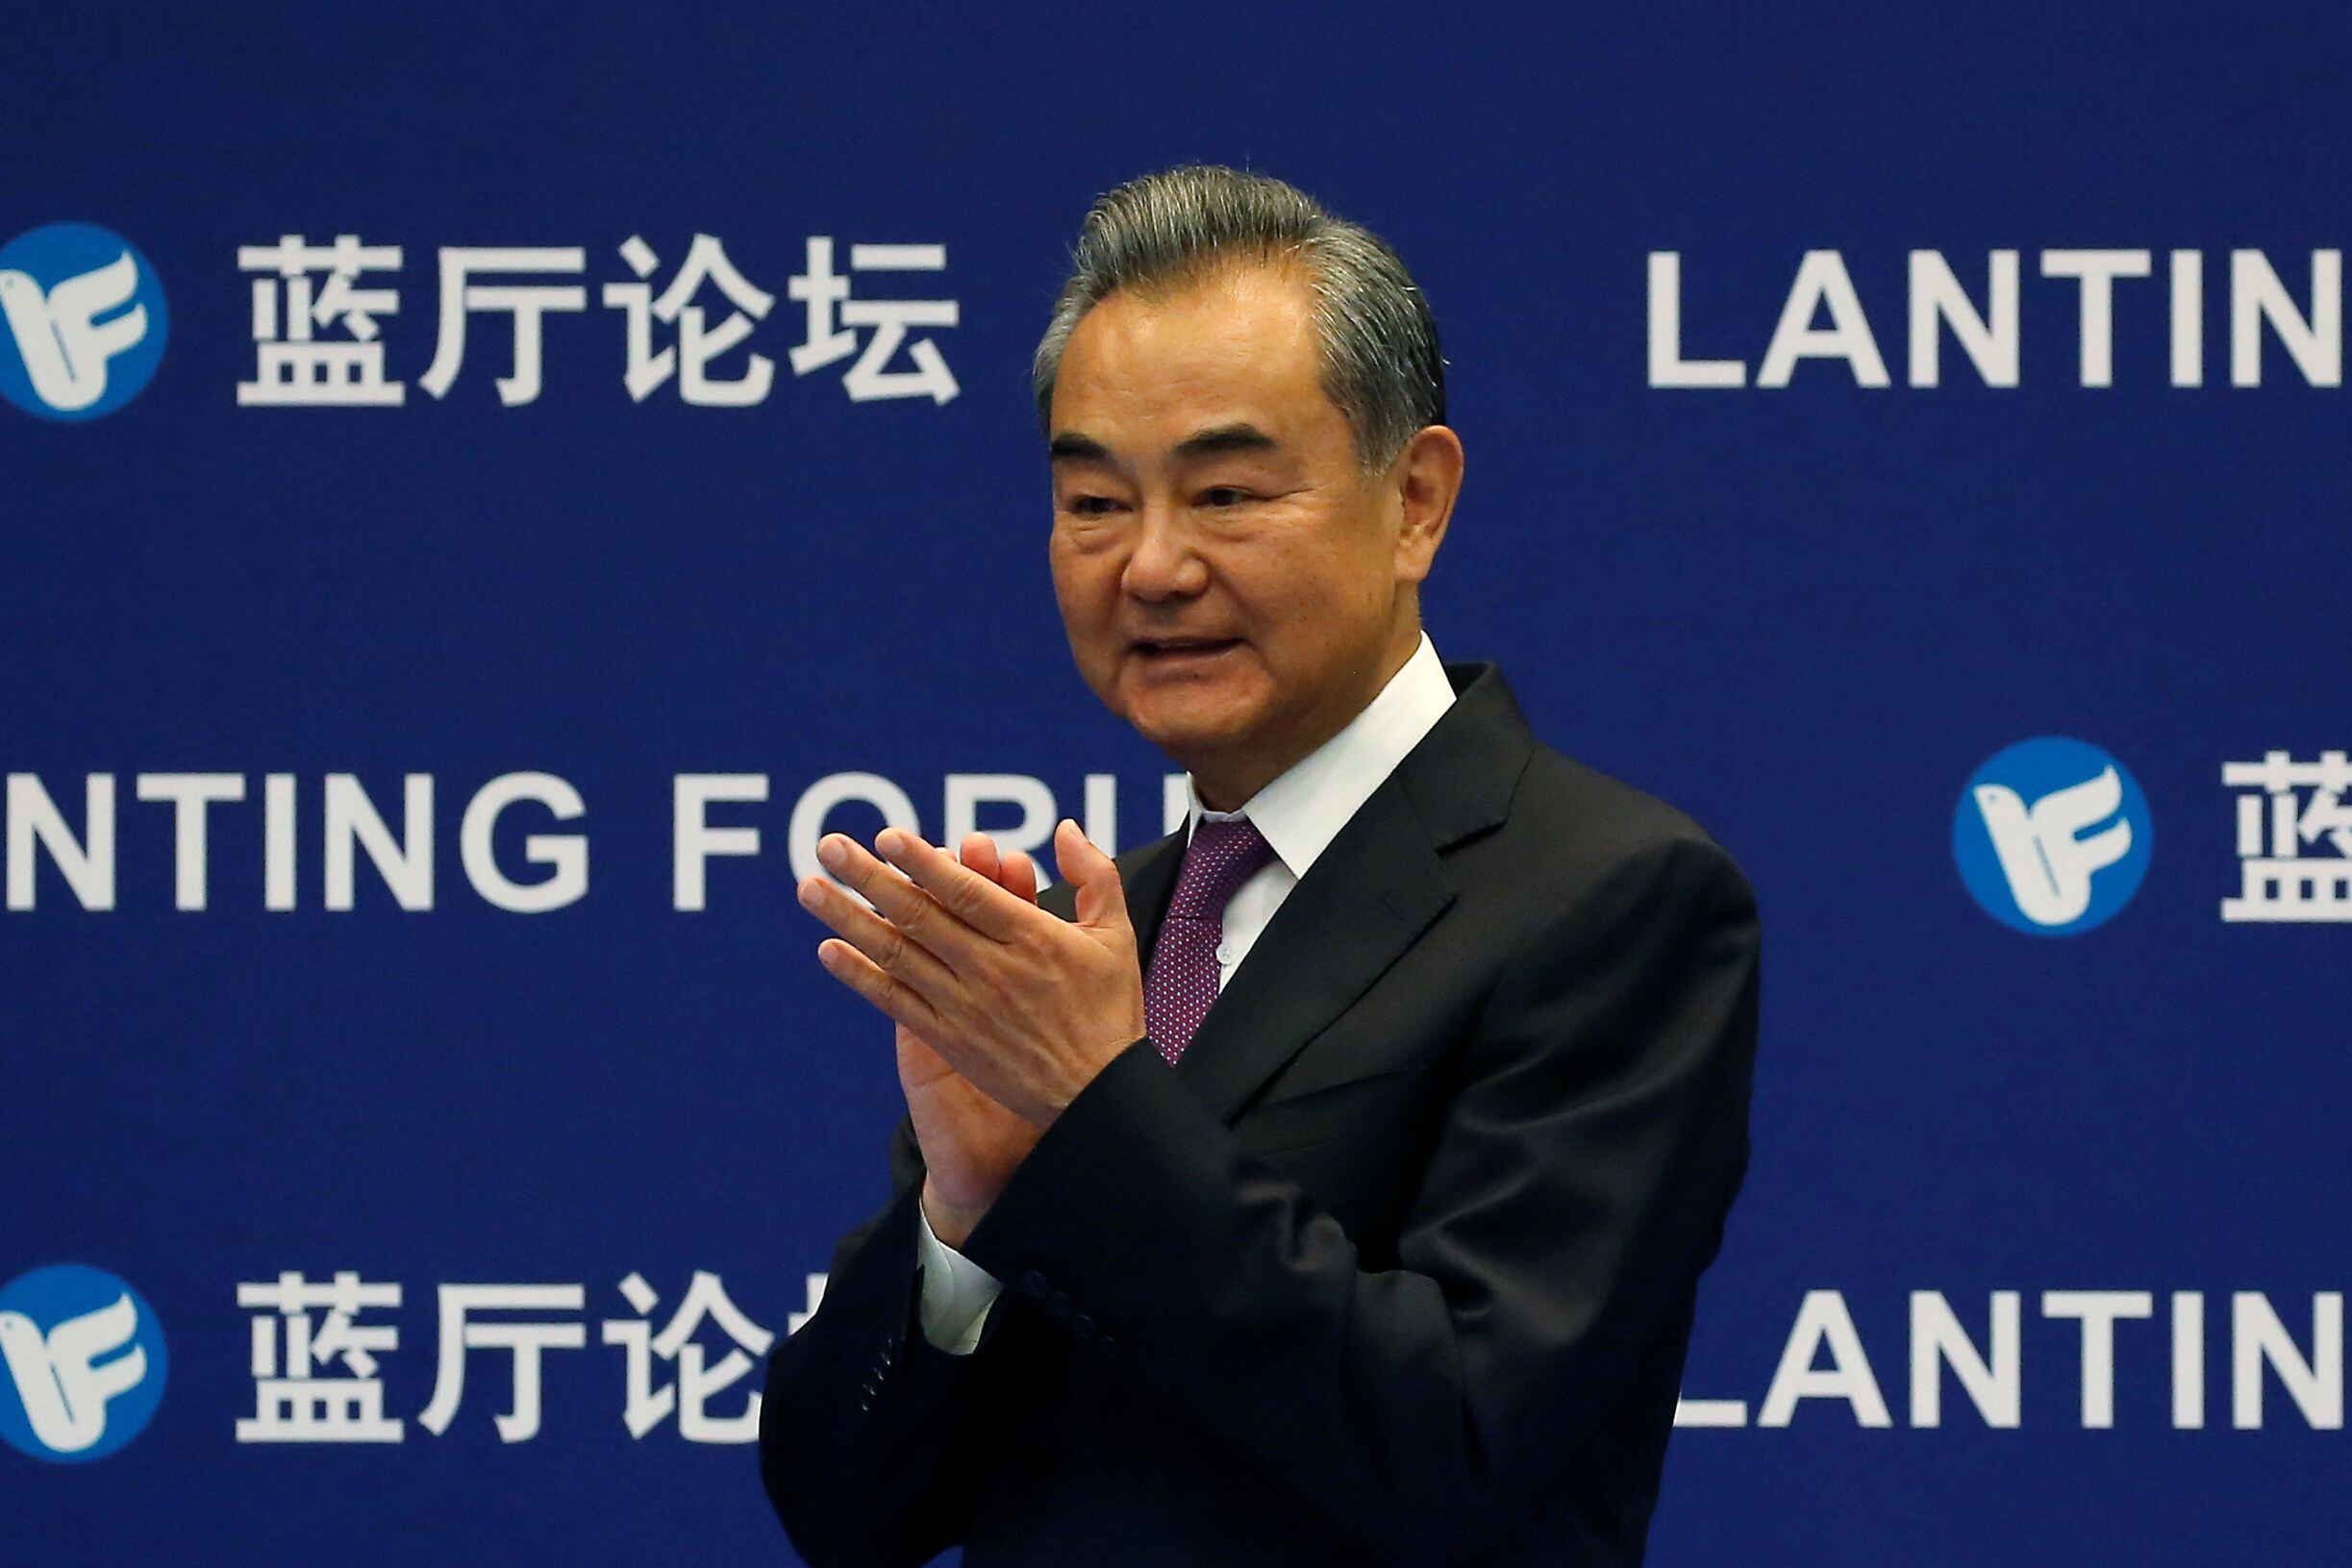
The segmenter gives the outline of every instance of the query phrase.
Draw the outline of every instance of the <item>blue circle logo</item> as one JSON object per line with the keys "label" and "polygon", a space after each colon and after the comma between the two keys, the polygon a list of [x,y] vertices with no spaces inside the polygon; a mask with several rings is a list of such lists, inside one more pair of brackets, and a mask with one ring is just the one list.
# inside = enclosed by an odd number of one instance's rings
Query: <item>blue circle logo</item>
{"label": "blue circle logo", "polygon": [[147,1426],[162,1399],[168,1367],[158,1319],[147,1303],[124,1282],[97,1268],[68,1263],[36,1268],[0,1289],[0,1362],[8,1375],[0,1381],[0,1439],[32,1457],[58,1462],[81,1462],[105,1457],[130,1442]]}
{"label": "blue circle logo", "polygon": [[1952,823],[1953,851],[1964,884],[1984,910],[2013,929],[2038,935],[2071,935],[2093,928],[2113,917],[2133,898],[2144,879],[2152,850],[2153,825],[2145,799],[2132,774],[2103,750],[2077,739],[2045,735],[2008,746],[1979,767],[1961,793]]}
{"label": "blue circle logo", "polygon": [[104,229],[81,223],[53,223],[26,232],[0,249],[0,396],[35,416],[77,422],[110,413],[135,397],[151,381],[164,350],[168,322],[162,287],[148,261],[125,240]]}

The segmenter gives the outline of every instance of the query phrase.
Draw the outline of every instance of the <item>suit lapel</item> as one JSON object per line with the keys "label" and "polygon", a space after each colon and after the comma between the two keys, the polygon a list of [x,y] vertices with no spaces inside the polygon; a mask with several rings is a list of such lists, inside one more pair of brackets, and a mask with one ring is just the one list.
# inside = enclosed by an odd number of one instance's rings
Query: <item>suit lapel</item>
{"label": "suit lapel", "polygon": [[[1534,742],[1500,674],[1490,665],[1448,666],[1459,699],[1443,717],[1364,803],[1288,896],[1201,1025],[1175,1070],[1229,1126],[1271,1077],[1353,1003],[1427,930],[1457,895],[1440,852],[1501,822]],[[1181,858],[1181,834],[1171,853],[1157,844],[1145,863],[1161,882],[1156,887],[1129,886],[1131,913],[1141,901],[1150,908],[1150,933],[1137,920],[1140,952],[1147,957]]]}
{"label": "suit lapel", "polygon": [[1456,895],[1404,792],[1384,784],[1364,804],[1283,903],[1198,1029],[1175,1069],[1220,1119],[1230,1123],[1271,1077],[1330,1022],[1347,1008],[1420,934]]}

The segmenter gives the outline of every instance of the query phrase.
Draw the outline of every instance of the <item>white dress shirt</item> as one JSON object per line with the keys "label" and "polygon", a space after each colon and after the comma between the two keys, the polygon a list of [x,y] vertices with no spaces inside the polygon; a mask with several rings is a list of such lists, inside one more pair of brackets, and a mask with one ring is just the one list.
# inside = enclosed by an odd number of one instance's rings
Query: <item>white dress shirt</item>
{"label": "white dress shirt", "polygon": [[[1274,858],[1236,890],[1226,908],[1217,957],[1221,991],[1289,893],[1358,809],[1452,705],[1456,696],[1433,644],[1424,632],[1414,654],[1363,710],[1336,734],[1229,813],[1206,809],[1189,781],[1188,832],[1202,819],[1216,821],[1246,815],[1272,848]],[[1001,1282],[977,1264],[938,1239],[918,1207],[918,1261],[921,1266],[920,1322],[927,1340],[953,1354],[968,1354],[976,1345]]]}

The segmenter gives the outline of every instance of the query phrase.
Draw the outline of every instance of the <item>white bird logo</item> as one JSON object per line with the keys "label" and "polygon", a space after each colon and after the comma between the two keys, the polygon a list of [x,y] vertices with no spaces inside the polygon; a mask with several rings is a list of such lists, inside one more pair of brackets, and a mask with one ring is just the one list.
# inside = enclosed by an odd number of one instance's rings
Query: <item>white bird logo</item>
{"label": "white bird logo", "polygon": [[98,1365],[98,1359],[129,1344],[138,1330],[138,1307],[128,1292],[113,1304],[57,1324],[45,1336],[27,1315],[0,1310],[0,1347],[36,1437],[56,1454],[78,1454],[96,1444],[105,1432],[108,1402],[141,1383],[147,1373],[144,1347],[133,1346],[129,1353]]}
{"label": "white bird logo", "polygon": [[59,412],[74,412],[95,404],[106,392],[109,361],[143,340],[149,324],[143,304],[101,323],[96,318],[129,302],[138,286],[138,262],[127,248],[116,261],[61,282],[45,293],[33,277],[17,269],[0,269],[0,302],[36,393]]}
{"label": "white bird logo", "polygon": [[2111,765],[2092,779],[2045,794],[2028,809],[2014,790],[1996,784],[1978,784],[1973,792],[2019,912],[2039,926],[2062,926],[2082,917],[2090,904],[2092,874],[2122,859],[2133,844],[2133,830],[2128,817],[2086,838],[2081,831],[2116,814],[2122,804],[2122,785],[2116,769]]}

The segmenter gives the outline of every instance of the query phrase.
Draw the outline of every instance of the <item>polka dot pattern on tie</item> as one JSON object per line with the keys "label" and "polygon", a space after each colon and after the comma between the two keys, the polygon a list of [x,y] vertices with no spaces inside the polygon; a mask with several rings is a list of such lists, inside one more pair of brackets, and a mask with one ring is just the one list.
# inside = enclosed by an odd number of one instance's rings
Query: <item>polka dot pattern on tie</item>
{"label": "polka dot pattern on tie", "polygon": [[1162,1056],[1172,1065],[1178,1060],[1219,993],[1218,949],[1223,937],[1223,911],[1236,891],[1274,858],[1272,848],[1246,816],[1224,820],[1199,820],[1189,842],[1165,916],[1157,936],[1144,984],[1147,1030]]}

